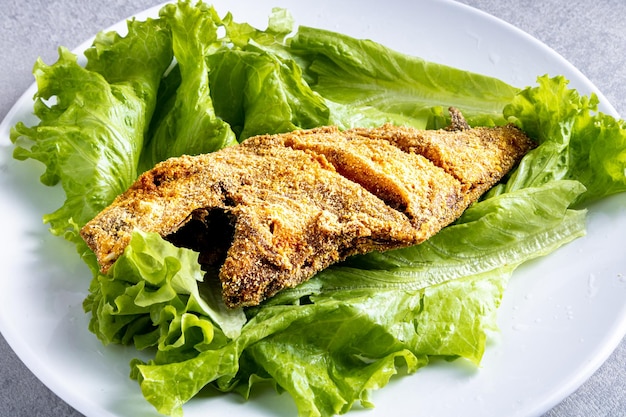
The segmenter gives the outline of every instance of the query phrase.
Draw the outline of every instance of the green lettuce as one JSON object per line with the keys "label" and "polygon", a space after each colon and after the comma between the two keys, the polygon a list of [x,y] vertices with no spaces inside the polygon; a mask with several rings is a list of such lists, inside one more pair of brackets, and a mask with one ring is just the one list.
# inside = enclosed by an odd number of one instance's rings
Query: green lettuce
{"label": "green lettuce", "polygon": [[484,328],[496,326],[493,319],[505,281],[498,275],[469,277],[451,282],[444,287],[436,286],[414,291],[382,291],[340,294],[303,305],[276,305],[260,309],[242,330],[241,336],[220,348],[203,352],[196,357],[179,363],[135,364],[144,396],[162,413],[174,416],[182,415],[181,406],[213,380],[221,390],[233,390],[237,381],[243,381],[242,393],[249,393],[249,384],[270,378],[294,398],[300,415],[317,416],[344,413],[357,401],[370,407],[369,392],[385,386],[401,365],[410,373],[427,364],[430,356],[463,356],[478,361],[484,347]]}
{"label": "green lettuce", "polygon": [[[189,40],[204,43],[205,56],[185,52],[186,59],[198,61],[189,65],[202,80],[203,88],[199,90],[193,83],[185,87],[185,81],[191,77],[184,76],[180,58],[165,78],[160,96],[164,106],[156,116],[152,129],[152,154],[145,166],[183,152],[192,154],[210,151],[233,144],[232,131],[239,141],[258,134],[279,133],[329,124],[329,110],[323,98],[311,90],[303,79],[301,69],[285,50],[284,38],[292,29],[292,19],[283,9],[275,9],[270,17],[267,30],[261,32],[247,24],[237,23],[230,14],[219,20],[213,9],[205,9],[203,13],[183,3],[178,8],[171,4],[161,15],[172,21],[175,39],[180,38],[178,49],[185,51],[191,48],[183,38],[189,28],[199,27]],[[201,145],[205,140],[197,141],[176,129],[192,130],[197,138],[221,137],[205,130],[199,121],[194,119],[204,114],[197,109],[199,101],[208,109],[204,115],[207,122],[211,120],[232,130],[229,134],[227,142],[210,140],[212,144]],[[217,27],[223,28],[226,36],[218,38]],[[209,36],[198,31],[208,25]],[[192,15],[195,23],[185,21]],[[177,38],[176,30],[182,32]]]}
{"label": "green lettuce", "polygon": [[[94,273],[84,307],[90,315],[89,329],[105,344],[129,344],[153,354],[148,361],[133,360],[131,371],[147,400],[162,414],[181,416],[183,405],[208,385],[248,397],[256,384],[267,381],[292,396],[301,415],[327,416],[348,411],[358,402],[371,408],[370,392],[386,385],[402,368],[411,373],[438,357],[480,363],[490,332],[497,330],[495,316],[510,275],[527,261],[548,254],[585,233],[585,204],[626,189],[626,132],[624,122],[598,112],[596,96],[582,97],[561,77],[539,77],[536,86],[520,89],[491,78],[400,54],[380,44],[314,28],[300,27],[292,37],[293,20],[286,10],[274,9],[264,31],[236,21],[230,13],[221,19],[211,6],[183,1],[162,7],[158,19],[128,22],[128,36],[102,32],[86,52],[87,62],[83,68],[72,53],[61,47],[59,61],[49,67],[38,60],[34,70],[38,86],[35,104],[36,126],[17,125],[12,132],[16,159],[36,159],[47,166],[41,180],[46,185],[62,184],[67,199],[58,211],[44,216],[52,231],[74,242]],[[493,188],[451,225],[420,246],[354,257],[327,269],[300,286],[286,290],[257,307],[230,311],[222,303],[218,278],[213,271],[201,271],[194,251],[175,247],[158,235],[136,231],[125,251],[106,275],[99,272],[93,255],[78,236],[79,229],[132,183],[141,171],[170,156],[213,151],[255,135],[334,124],[343,128],[391,123],[436,129],[448,123],[447,106],[459,107],[472,125],[516,124],[539,144],[500,185]]]}
{"label": "green lettuce", "polygon": [[582,96],[575,90],[568,88],[568,81],[562,76],[551,78],[544,76],[538,78],[538,86],[527,88],[520,92],[504,110],[504,116],[539,142],[540,146],[527,156],[506,186],[496,187],[491,193],[506,192],[523,187],[538,186],[554,180],[567,179],[575,179],[587,187],[587,191],[577,200],[577,204],[588,203],[613,194],[626,191],[626,130],[624,120],[617,120],[611,116],[598,112],[598,99],[596,95]]}
{"label": "green lettuce", "polygon": [[11,139],[16,145],[14,157],[21,160],[31,158],[42,162],[47,167],[40,180],[46,185],[61,183],[67,197],[63,206],[53,213],[43,216],[54,234],[63,235],[80,246],[82,242],[77,231],[130,185],[136,179],[138,162],[144,143],[144,136],[156,104],[157,91],[162,74],[172,60],[170,35],[155,19],[144,22],[128,21],[128,35],[124,38],[112,33],[101,33],[86,54],[88,61],[86,69],[79,65],[76,56],[63,47],[59,49],[59,61],[49,66],[38,60],[33,70],[38,87],[34,111],[40,122],[32,128],[20,123],[11,131]]}
{"label": "green lettuce", "polygon": [[[378,117],[374,117],[373,123],[380,124],[382,113],[386,115],[389,122],[397,122],[430,129],[440,128],[448,125],[443,109],[452,106],[459,108],[470,123],[485,125],[504,122],[501,109],[511,101],[518,90],[497,79],[426,61],[420,58],[404,55],[373,41],[356,39],[330,31],[306,27],[300,27],[297,33],[289,42],[290,49],[298,56],[313,89],[335,104],[338,111],[348,118],[357,116],[357,120],[366,121],[357,115],[364,110],[378,113]],[[339,117],[334,117],[335,124],[344,125]]]}
{"label": "green lettuce", "polygon": [[[204,275],[197,261],[197,253],[190,250],[176,247],[160,238],[158,234],[135,231],[130,243],[119,261],[114,264],[108,274],[98,274],[91,284],[98,288],[93,290],[84,302],[85,309],[91,312],[90,330],[105,344],[115,343],[124,344],[132,343],[139,349],[158,346],[159,352],[167,351],[169,356],[181,357],[190,347],[199,348],[199,344],[210,345],[215,340],[237,337],[246,319],[241,309],[228,310],[221,299],[220,287],[204,281]],[[215,337],[219,331],[222,337]]]}
{"label": "green lettuce", "polygon": [[238,143],[230,125],[216,116],[211,95],[211,87],[209,81],[210,68],[207,62],[207,56],[214,49],[218,39],[217,30],[220,20],[214,9],[203,4],[192,6],[186,2],[166,5],[160,12],[161,20],[171,29],[173,54],[176,59],[179,83],[172,97],[168,97],[167,110],[161,110],[143,156],[142,167],[148,169],[157,163],[170,157],[186,154],[193,155],[210,152]]}
{"label": "green lettuce", "polygon": [[224,19],[224,26],[227,40],[232,42],[233,47],[221,49],[210,57],[212,68],[211,81],[216,87],[213,97],[217,107],[218,114],[228,122],[238,132],[240,141],[254,135],[280,133],[300,129],[313,128],[330,123],[330,111],[323,97],[313,91],[304,79],[302,71],[286,48],[285,38],[293,29],[293,18],[285,9],[274,8],[269,18],[267,30],[261,31],[245,23],[237,23],[229,12]]}

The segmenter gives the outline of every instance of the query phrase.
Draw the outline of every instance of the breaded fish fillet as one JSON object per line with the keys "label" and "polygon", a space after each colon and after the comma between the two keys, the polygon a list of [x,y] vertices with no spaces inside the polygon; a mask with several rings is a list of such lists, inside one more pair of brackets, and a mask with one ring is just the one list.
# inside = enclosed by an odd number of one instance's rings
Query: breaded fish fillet
{"label": "breaded fish fillet", "polygon": [[209,154],[168,159],[140,176],[134,184],[81,230],[82,237],[97,256],[102,271],[106,272],[128,245],[133,230],[156,232],[176,244],[199,251],[199,261],[206,269],[218,268],[226,304],[231,307],[256,305],[284,288],[296,286],[322,269],[351,255],[412,245],[422,242],[459,217],[467,207],[502,178],[534,144],[513,126],[471,129],[457,110],[450,109],[453,122],[447,130],[426,131],[388,125],[373,129],[360,128],[343,131],[332,127],[253,137],[236,146]]}

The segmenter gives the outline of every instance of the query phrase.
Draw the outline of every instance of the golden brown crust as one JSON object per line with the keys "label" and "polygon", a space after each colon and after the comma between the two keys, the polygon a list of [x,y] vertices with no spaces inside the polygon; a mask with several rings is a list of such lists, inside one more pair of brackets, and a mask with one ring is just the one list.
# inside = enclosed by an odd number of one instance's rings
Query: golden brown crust
{"label": "golden brown crust", "polygon": [[103,272],[107,271],[128,245],[133,229],[156,232],[175,243],[199,251],[201,264],[218,268],[225,301],[230,307],[255,305],[284,288],[294,286],[308,279],[320,270],[351,255],[412,245],[423,241],[454,220],[476,199],[505,175],[533,145],[518,129],[511,127],[465,129],[457,119],[458,129],[430,131],[387,125],[373,129],[353,129],[342,132],[332,127],[250,138],[240,145],[209,154],[168,159],[144,174],[123,194],[81,230],[81,235],[96,254]]}

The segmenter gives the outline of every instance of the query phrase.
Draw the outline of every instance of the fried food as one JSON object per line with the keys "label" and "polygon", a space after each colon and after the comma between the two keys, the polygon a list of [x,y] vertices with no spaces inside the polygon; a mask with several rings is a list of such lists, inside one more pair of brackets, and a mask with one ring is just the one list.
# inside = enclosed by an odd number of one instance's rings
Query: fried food
{"label": "fried food", "polygon": [[205,269],[218,269],[224,300],[229,307],[256,305],[284,288],[293,287],[313,276],[317,272],[351,255],[409,246],[422,242],[459,217],[465,209],[502,178],[534,144],[519,130],[512,126],[471,129],[457,110],[451,108],[452,124],[447,130],[426,131],[388,125],[372,129],[359,128],[342,131],[333,126],[281,134],[252,137],[239,145],[209,154],[168,159],[140,176],[134,184],[81,230],[81,236],[96,255],[102,272],[106,273],[128,244],[134,229],[158,233],[175,244],[199,251],[199,261]]}

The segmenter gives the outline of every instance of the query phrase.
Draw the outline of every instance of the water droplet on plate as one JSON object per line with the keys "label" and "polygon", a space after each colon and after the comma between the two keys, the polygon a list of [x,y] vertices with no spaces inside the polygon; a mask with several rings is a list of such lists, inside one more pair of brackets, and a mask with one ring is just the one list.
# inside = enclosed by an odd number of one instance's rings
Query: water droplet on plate
{"label": "water droplet on plate", "polygon": [[588,290],[588,294],[590,298],[594,297],[598,294],[599,289],[596,284],[596,278],[594,274],[590,274],[588,280],[588,284],[587,286]]}
{"label": "water droplet on plate", "polygon": [[518,331],[525,331],[529,329],[529,326],[525,324],[516,324],[512,326],[513,330]]}

